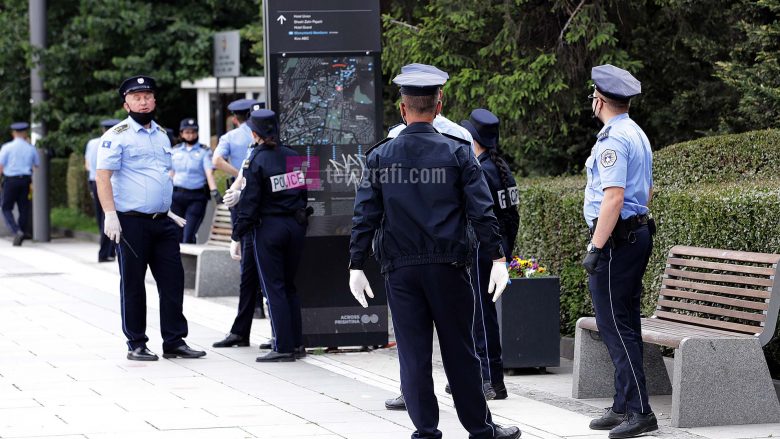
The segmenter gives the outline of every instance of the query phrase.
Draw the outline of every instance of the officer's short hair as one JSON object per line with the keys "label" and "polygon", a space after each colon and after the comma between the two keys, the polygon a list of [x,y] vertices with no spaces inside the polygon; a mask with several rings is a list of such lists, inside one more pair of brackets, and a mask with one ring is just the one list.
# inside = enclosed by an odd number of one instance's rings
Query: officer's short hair
{"label": "officer's short hair", "polygon": [[437,92],[436,94],[432,95],[419,96],[402,94],[402,101],[410,112],[418,114],[429,114],[435,112],[439,96]]}
{"label": "officer's short hair", "polygon": [[609,106],[615,110],[622,111],[628,111],[630,106],[630,99],[620,100],[611,98],[606,96],[602,93],[599,92],[599,97]]}

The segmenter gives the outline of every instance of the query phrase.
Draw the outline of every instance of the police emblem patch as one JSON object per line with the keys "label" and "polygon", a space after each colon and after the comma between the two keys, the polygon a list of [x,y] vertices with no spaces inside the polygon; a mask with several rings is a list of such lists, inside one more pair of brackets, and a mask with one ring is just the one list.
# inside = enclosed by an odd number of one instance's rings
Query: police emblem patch
{"label": "police emblem patch", "polygon": [[603,151],[600,157],[600,162],[603,167],[610,167],[614,165],[617,161],[617,156],[615,151],[610,149],[606,149],[608,150]]}
{"label": "police emblem patch", "polygon": [[111,141],[105,140],[107,141],[103,141],[101,146],[103,147],[101,148],[110,148],[111,144]]}

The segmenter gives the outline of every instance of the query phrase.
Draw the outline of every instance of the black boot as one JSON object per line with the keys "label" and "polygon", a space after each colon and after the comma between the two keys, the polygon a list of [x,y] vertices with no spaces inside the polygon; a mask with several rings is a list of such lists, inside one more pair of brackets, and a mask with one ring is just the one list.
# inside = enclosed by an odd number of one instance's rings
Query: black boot
{"label": "black boot", "polygon": [[498,400],[502,400],[507,398],[508,396],[508,392],[504,382],[502,380],[501,382],[495,383],[492,384],[492,387],[496,394],[494,398],[492,399]]}
{"label": "black boot", "polygon": [[235,347],[233,346],[241,347],[245,347],[249,346],[249,340],[237,334],[229,333],[223,340],[213,343],[213,347],[217,348],[230,347]]}
{"label": "black boot", "polygon": [[609,439],[620,439],[636,437],[646,433],[658,430],[657,420],[653,412],[647,414],[629,413],[627,417],[623,420],[621,424],[612,429],[609,434]]}
{"label": "black boot", "polygon": [[403,395],[399,395],[398,397],[386,400],[385,402],[385,406],[387,410],[406,410],[405,401]]}
{"label": "black boot", "polygon": [[520,437],[522,433],[518,427],[514,426],[507,427],[503,427],[497,424],[494,424],[495,428],[495,432],[494,439],[516,439]]}
{"label": "black boot", "polygon": [[282,353],[274,351],[271,351],[266,354],[262,356],[256,358],[256,362],[294,362],[296,358],[295,357],[294,353]]}

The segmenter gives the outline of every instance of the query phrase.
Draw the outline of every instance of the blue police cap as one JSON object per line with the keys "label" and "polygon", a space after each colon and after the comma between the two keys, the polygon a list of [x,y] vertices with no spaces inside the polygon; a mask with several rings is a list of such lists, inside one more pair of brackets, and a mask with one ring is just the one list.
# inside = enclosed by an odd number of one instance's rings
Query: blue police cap
{"label": "blue police cap", "polygon": [[627,101],[632,97],[641,94],[641,83],[627,71],[609,64],[597,66],[592,68],[591,77],[597,90],[606,97],[621,101]]}
{"label": "blue police cap", "polygon": [[104,128],[110,128],[116,125],[121,122],[120,120],[116,119],[105,119],[100,122],[100,125]]}
{"label": "blue police cap", "polygon": [[402,72],[393,79],[393,83],[400,86],[400,94],[414,96],[428,96],[436,94],[441,86],[446,82],[449,77],[448,74],[433,66],[417,63],[402,66]]}
{"label": "blue police cap", "polygon": [[119,88],[119,94],[122,99],[129,93],[144,91],[151,92],[156,92],[156,81],[151,77],[143,75],[139,75],[128,78],[122,82]]}
{"label": "blue police cap", "polygon": [[199,127],[195,118],[184,118],[180,123],[179,131],[180,130],[181,131],[185,129],[189,129],[198,130]]}
{"label": "blue police cap", "polygon": [[249,119],[246,122],[247,126],[255,133],[264,138],[276,138],[279,132],[278,123],[275,112],[267,109],[259,109],[252,112]]}
{"label": "blue police cap", "polygon": [[232,102],[227,106],[228,110],[234,113],[248,112],[253,108],[251,107],[259,102],[254,99],[250,99],[242,98],[244,99],[239,99]]}
{"label": "blue police cap", "polygon": [[28,129],[29,127],[29,123],[25,122],[15,122],[10,125],[10,129],[16,131],[23,131]]}
{"label": "blue police cap", "polygon": [[499,138],[499,121],[498,117],[488,110],[484,109],[476,109],[471,112],[469,119],[461,121],[461,125],[466,128],[477,142],[484,147],[490,149],[497,147]]}

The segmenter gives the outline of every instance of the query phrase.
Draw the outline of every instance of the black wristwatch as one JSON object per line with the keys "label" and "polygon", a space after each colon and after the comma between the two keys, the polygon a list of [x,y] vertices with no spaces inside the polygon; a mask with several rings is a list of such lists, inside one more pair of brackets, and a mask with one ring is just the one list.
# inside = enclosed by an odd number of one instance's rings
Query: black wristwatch
{"label": "black wristwatch", "polygon": [[587,248],[587,252],[590,253],[599,253],[603,250],[602,249],[595,246],[592,241],[588,244]]}

